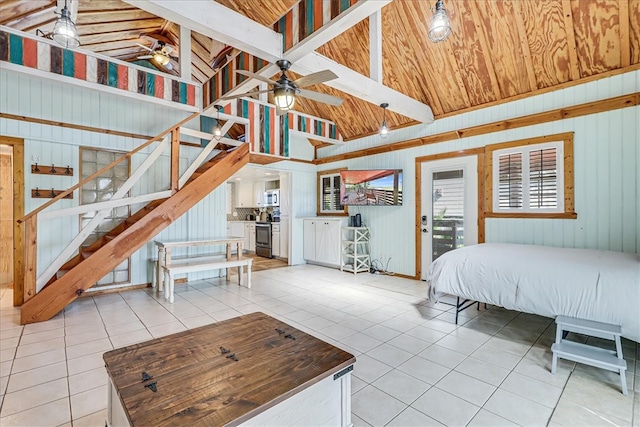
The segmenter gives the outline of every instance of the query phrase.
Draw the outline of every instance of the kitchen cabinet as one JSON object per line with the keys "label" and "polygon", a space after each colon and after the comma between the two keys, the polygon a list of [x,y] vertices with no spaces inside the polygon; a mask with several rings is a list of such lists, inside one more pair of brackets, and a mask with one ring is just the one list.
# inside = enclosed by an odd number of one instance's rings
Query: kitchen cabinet
{"label": "kitchen cabinet", "polygon": [[272,223],[272,255],[275,257],[281,257],[280,250],[280,234],[281,230],[280,225],[279,223]]}
{"label": "kitchen cabinet", "polygon": [[264,200],[265,186],[265,181],[254,181],[253,186],[253,199],[254,203],[253,207],[257,207],[259,208],[265,206]]}
{"label": "kitchen cabinet", "polygon": [[279,247],[280,257],[283,258],[289,259],[289,233],[290,227],[288,218],[281,218],[280,223],[280,242]]}
{"label": "kitchen cabinet", "polygon": [[235,208],[243,208],[256,207],[254,202],[253,183],[250,181],[237,181],[235,184]]}
{"label": "kitchen cabinet", "polygon": [[304,220],[304,226],[303,231],[304,235],[303,256],[308,261],[330,266],[339,267],[341,255],[341,228],[346,225],[346,218],[311,218]]}
{"label": "kitchen cabinet", "polygon": [[256,241],[255,222],[249,222],[245,224],[244,235],[244,241],[243,245],[250,251],[255,252],[256,245]]}

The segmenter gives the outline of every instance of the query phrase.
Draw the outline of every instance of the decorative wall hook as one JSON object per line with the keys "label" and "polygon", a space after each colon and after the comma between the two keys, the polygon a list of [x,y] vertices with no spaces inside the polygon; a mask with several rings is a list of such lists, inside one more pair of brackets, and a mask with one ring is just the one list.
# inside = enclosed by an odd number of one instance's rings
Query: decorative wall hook
{"label": "decorative wall hook", "polygon": [[53,165],[52,163],[51,168],[49,172],[53,174],[56,174],[57,173],[54,163]]}
{"label": "decorative wall hook", "polygon": [[40,197],[40,194],[39,189],[37,186],[35,190],[35,195],[36,197]]}
{"label": "decorative wall hook", "polygon": [[72,175],[72,172],[69,165],[68,164],[65,170],[65,174],[68,175]]}
{"label": "decorative wall hook", "polygon": [[52,198],[56,197],[55,189],[53,188],[51,188],[50,197]]}
{"label": "decorative wall hook", "polygon": [[39,170],[38,165],[39,164],[35,163],[35,167],[34,171],[36,172],[40,172],[40,168]]}

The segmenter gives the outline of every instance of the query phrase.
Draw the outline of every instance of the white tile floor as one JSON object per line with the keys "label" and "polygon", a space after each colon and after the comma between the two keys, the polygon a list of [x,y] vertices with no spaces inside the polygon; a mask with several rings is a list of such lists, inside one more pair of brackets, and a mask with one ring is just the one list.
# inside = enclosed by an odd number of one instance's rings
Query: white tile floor
{"label": "white tile floor", "polygon": [[[106,376],[101,355],[107,350],[260,310],[351,352],[357,357],[352,384],[352,409],[354,426],[418,426],[447,425],[494,426],[511,425],[640,426],[640,363],[635,364],[640,352],[637,343],[624,341],[624,354],[628,364],[629,397],[621,394],[617,374],[562,361],[555,376],[550,373],[550,347],[556,330],[552,319],[495,308],[477,311],[473,307],[462,314],[459,326],[454,325],[450,306],[425,301],[426,284],[388,276],[354,275],[315,266],[300,266],[253,273],[253,289],[249,290],[216,278],[177,286],[175,304],[167,304],[149,289],[79,299],[52,320],[20,327],[18,309],[12,307],[11,289],[0,289],[0,424],[4,426],[103,426],[107,407]],[[597,340],[603,347],[609,343]]]}

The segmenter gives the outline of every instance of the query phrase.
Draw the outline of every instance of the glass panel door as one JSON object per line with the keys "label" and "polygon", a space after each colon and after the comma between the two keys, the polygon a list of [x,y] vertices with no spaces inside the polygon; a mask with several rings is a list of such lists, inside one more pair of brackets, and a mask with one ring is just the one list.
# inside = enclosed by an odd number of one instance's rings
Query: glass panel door
{"label": "glass panel door", "polygon": [[476,156],[459,157],[423,163],[421,169],[421,216],[420,220],[421,248],[421,278],[424,279],[429,265],[444,253],[468,245],[477,243],[478,230],[477,226],[478,204],[477,173],[477,160]]}

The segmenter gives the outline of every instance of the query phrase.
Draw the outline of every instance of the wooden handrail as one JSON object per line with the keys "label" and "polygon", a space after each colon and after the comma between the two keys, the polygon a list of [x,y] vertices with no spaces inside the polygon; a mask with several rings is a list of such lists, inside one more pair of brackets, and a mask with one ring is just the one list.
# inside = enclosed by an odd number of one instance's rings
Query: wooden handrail
{"label": "wooden handrail", "polygon": [[70,194],[81,186],[97,177],[106,171],[110,169],[124,160],[131,157],[138,152],[155,142],[161,139],[170,132],[178,129],[183,125],[187,123],[201,114],[200,112],[195,112],[183,120],[167,129],[162,132],[153,138],[117,159],[96,172],[65,191],[59,194],[54,198],[16,221],[21,223],[36,215],[40,212],[67,195]]}

